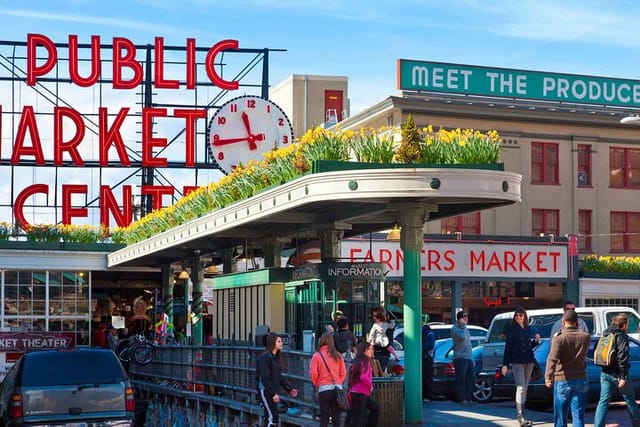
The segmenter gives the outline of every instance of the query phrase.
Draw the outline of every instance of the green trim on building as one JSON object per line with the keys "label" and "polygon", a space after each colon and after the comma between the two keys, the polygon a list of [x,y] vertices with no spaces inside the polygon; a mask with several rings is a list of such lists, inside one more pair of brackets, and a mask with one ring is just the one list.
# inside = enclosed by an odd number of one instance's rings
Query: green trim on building
{"label": "green trim on building", "polygon": [[315,160],[312,165],[312,173],[318,173],[353,170],[380,169],[404,169],[411,168],[424,169],[428,168],[435,169],[441,168],[450,169],[470,169],[491,170],[504,171],[504,163],[472,164],[423,164],[417,163],[413,164],[397,163],[373,163],[345,161],[321,160]]}
{"label": "green trim on building", "polygon": [[214,290],[237,288],[260,285],[272,284],[276,283],[281,284],[290,281],[291,269],[275,267],[229,274],[220,277],[216,277],[211,279]]}

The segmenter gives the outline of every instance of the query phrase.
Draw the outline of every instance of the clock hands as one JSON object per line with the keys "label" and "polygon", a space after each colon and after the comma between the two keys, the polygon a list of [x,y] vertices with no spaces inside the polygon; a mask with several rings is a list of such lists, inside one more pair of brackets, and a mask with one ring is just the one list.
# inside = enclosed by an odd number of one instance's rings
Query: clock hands
{"label": "clock hands", "polygon": [[258,148],[256,142],[257,141],[265,141],[265,133],[253,134],[251,131],[250,123],[248,114],[246,112],[242,112],[241,118],[248,135],[249,136],[238,138],[220,138],[217,134],[213,136],[213,146],[220,146],[240,142],[247,141],[249,145],[249,150],[255,150]]}
{"label": "clock hands", "polygon": [[256,134],[250,135],[246,137],[236,138],[220,138],[217,134],[213,136],[213,146],[220,146],[239,142],[246,141],[250,144],[249,145],[250,150],[254,150],[257,149],[256,141],[265,141],[265,134],[261,133],[262,134]]}

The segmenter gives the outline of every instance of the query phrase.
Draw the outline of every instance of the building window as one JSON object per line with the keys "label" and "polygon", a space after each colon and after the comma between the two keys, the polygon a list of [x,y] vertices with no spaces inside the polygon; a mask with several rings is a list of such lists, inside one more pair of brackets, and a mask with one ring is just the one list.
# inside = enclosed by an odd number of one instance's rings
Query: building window
{"label": "building window", "polygon": [[450,233],[460,232],[464,234],[473,234],[477,235],[481,234],[481,228],[480,223],[481,219],[480,212],[475,212],[471,213],[447,218],[441,220],[441,233],[444,234],[452,234]]}
{"label": "building window", "polygon": [[609,153],[610,187],[623,188],[636,188],[640,187],[640,149],[622,148],[610,148]]}
{"label": "building window", "polygon": [[578,234],[578,247],[580,252],[587,252],[591,251],[592,244],[591,243],[591,234],[592,210],[579,210],[578,215]]}
{"label": "building window", "polygon": [[559,210],[551,209],[532,209],[532,235],[536,236],[552,234],[559,236]]}
{"label": "building window", "polygon": [[531,184],[558,184],[558,143],[550,143],[532,142],[531,159]]}
{"label": "building window", "polygon": [[636,298],[585,298],[585,307],[609,307],[613,306],[620,307],[630,307],[639,310],[638,299]]}
{"label": "building window", "polygon": [[578,186],[591,186],[592,181],[591,176],[591,145],[584,145],[580,144],[582,145],[578,145]]}
{"label": "building window", "polygon": [[91,317],[90,300],[90,284],[88,272],[76,272],[25,270],[6,270],[1,274],[4,291],[4,304],[0,311],[0,324],[9,332],[26,332],[37,331],[62,332],[75,335],[75,345],[88,345],[89,321]]}
{"label": "building window", "polygon": [[610,240],[611,252],[627,252],[640,253],[640,212],[611,212],[610,217],[610,231],[611,235]]}

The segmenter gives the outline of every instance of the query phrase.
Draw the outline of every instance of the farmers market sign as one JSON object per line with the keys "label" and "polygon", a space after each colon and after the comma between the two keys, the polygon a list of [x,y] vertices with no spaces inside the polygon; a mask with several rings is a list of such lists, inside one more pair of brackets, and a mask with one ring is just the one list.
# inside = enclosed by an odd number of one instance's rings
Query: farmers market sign
{"label": "farmers market sign", "polygon": [[499,68],[493,68],[469,65],[399,59],[397,65],[398,89],[463,94],[496,97],[504,97],[617,106],[636,107],[640,106],[640,81],[614,78]]}

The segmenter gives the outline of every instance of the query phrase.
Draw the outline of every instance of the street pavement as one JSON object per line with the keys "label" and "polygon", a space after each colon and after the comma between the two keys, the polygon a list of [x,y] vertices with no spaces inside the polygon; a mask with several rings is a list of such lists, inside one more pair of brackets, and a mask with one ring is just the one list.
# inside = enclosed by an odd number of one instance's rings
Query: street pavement
{"label": "street pavement", "polygon": [[[445,427],[449,426],[462,427],[498,426],[511,427],[517,426],[515,405],[514,401],[504,401],[492,402],[485,404],[473,403],[469,405],[463,405],[456,402],[445,400],[437,400],[433,401],[424,401],[423,420],[422,426],[430,426]],[[610,406],[607,418],[607,427],[617,425],[621,427],[632,426],[624,404],[614,404]],[[547,412],[532,411],[526,410],[525,414],[526,418],[532,421],[532,425],[536,427],[553,427],[553,413],[551,409]],[[585,426],[593,426],[593,420],[595,408],[589,408],[586,413]],[[417,424],[405,424],[409,426]]]}

